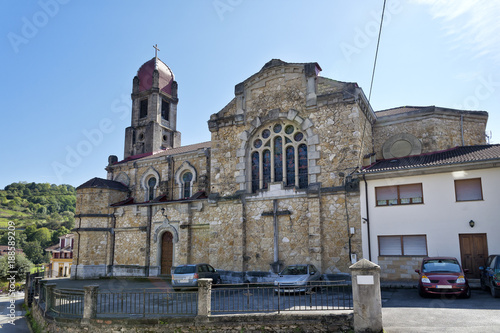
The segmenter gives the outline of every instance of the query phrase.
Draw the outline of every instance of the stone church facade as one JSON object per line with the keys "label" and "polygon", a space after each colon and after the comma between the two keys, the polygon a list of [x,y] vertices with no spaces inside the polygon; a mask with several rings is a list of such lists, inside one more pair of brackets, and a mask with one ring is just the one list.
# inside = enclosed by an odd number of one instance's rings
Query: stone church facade
{"label": "stone church facade", "polygon": [[342,82],[322,77],[318,63],[289,63],[272,59],[258,72],[235,86],[235,96],[225,107],[208,119],[208,129],[211,133],[211,141],[185,146],[181,146],[181,134],[176,130],[178,95],[174,75],[167,65],[156,57],[142,65],[133,81],[131,126],[126,129],[124,159],[111,155],[107,167],[107,179],[95,178],[77,187],[77,198],[73,278],[91,278],[107,276],[157,276],[170,274],[171,267],[181,264],[207,262],[223,272],[229,281],[252,281],[271,276],[287,264],[312,263],[324,274],[346,273],[352,262],[364,257],[361,241],[362,220],[358,170],[376,160],[419,154],[462,145],[480,144],[485,142],[486,113],[437,108],[404,107],[374,112],[360,87],[355,83]]}

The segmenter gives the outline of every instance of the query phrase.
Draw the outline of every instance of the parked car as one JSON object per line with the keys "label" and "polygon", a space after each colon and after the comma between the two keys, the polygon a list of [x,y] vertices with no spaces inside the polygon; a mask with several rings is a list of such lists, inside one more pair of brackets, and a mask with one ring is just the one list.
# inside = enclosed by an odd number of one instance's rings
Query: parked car
{"label": "parked car", "polygon": [[418,293],[422,298],[430,295],[452,295],[465,298],[469,298],[471,294],[470,288],[465,274],[468,270],[464,271],[456,258],[450,257],[428,257],[423,259],[421,267],[421,270],[415,270],[419,275]]}
{"label": "parked car", "polygon": [[195,264],[181,265],[174,268],[172,276],[172,285],[176,291],[181,288],[190,288],[198,286],[198,280],[204,278],[211,278],[214,284],[219,284],[221,281],[220,274],[211,265],[203,263]]}
{"label": "parked car", "polygon": [[321,275],[314,265],[308,264],[300,264],[296,265],[290,265],[288,266],[280,272],[278,278],[274,282],[275,287],[277,287],[274,292],[303,292],[309,289],[312,282],[321,280]]}
{"label": "parked car", "polygon": [[500,255],[491,255],[487,258],[486,265],[479,267],[480,271],[480,277],[481,289],[485,290],[489,288],[492,296],[496,298],[500,297]]}

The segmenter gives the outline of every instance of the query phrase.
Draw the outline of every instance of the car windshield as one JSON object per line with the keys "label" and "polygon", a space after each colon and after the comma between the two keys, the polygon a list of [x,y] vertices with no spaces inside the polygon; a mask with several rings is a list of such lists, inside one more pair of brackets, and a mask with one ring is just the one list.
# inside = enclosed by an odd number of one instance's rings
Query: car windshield
{"label": "car windshield", "polygon": [[175,268],[174,273],[175,274],[184,274],[195,273],[196,269],[196,266],[179,266]]}
{"label": "car windshield", "polygon": [[457,273],[461,271],[460,267],[457,261],[452,259],[431,259],[433,260],[428,260],[423,263],[423,272],[429,273],[432,272],[457,272]]}
{"label": "car windshield", "polygon": [[288,266],[279,274],[282,275],[303,275],[307,274],[307,266]]}

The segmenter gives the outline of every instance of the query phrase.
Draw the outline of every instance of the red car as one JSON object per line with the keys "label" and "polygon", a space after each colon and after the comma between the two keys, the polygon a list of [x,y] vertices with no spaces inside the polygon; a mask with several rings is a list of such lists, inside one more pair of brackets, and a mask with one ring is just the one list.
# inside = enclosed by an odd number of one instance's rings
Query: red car
{"label": "red car", "polygon": [[448,295],[466,298],[470,297],[471,293],[467,279],[464,274],[469,270],[463,271],[457,259],[452,257],[428,257],[423,259],[422,263],[421,270],[414,270],[420,275],[419,278],[418,290],[421,297],[425,297],[431,295]]}

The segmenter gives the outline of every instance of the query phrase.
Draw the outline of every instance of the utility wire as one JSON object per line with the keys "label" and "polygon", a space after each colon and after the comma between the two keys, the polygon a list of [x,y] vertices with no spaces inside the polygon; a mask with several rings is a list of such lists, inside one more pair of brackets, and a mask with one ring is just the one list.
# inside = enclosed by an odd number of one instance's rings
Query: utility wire
{"label": "utility wire", "polygon": [[384,0],[383,8],[382,13],[379,31],[377,44],[376,51],[373,68],[371,82],[368,100],[368,102],[370,102],[374,77],[377,59],[381,34],[383,22],[384,15],[386,3],[386,0]]}

